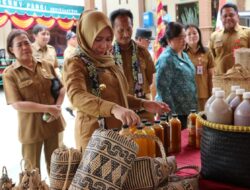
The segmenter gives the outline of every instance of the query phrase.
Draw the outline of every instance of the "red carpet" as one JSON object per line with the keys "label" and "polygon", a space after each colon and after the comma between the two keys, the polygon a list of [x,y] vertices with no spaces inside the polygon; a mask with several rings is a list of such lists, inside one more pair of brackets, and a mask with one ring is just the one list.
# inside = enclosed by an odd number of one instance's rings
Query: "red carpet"
{"label": "red carpet", "polygon": [[[200,150],[188,146],[188,132],[187,130],[183,130],[182,133],[182,150],[180,153],[176,154],[175,154],[177,161],[178,167],[185,165],[194,165],[201,166],[200,154]],[[230,184],[226,184],[219,182],[204,179],[200,179],[199,183],[200,187],[199,186],[200,190],[248,190],[245,188],[237,187]],[[189,170],[191,171],[185,171],[185,173],[192,173],[193,171]]]}

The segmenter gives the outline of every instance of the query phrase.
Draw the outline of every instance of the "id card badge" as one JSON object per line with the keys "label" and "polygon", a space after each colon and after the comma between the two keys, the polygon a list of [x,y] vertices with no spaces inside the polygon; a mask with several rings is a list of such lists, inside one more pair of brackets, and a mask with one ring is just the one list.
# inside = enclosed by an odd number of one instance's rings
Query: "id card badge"
{"label": "id card badge", "polygon": [[202,65],[198,65],[197,68],[197,75],[202,75],[203,73],[203,66]]}
{"label": "id card badge", "polygon": [[143,84],[143,77],[142,73],[138,73],[138,82],[139,84]]}

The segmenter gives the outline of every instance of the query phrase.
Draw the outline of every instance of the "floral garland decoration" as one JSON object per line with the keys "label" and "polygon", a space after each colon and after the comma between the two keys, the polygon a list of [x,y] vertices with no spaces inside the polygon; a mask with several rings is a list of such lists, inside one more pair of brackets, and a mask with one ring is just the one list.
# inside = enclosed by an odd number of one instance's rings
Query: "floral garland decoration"
{"label": "floral garland decoration", "polygon": [[[143,91],[142,84],[139,83],[139,79],[138,78],[139,74],[141,74],[140,63],[138,59],[137,58],[137,47],[135,42],[133,40],[132,42],[132,72],[134,84],[134,92],[136,96],[137,97],[141,98],[145,98],[145,94]],[[114,55],[115,63],[119,65],[123,65],[122,57],[120,47],[116,40],[115,44],[114,42],[113,51]]]}

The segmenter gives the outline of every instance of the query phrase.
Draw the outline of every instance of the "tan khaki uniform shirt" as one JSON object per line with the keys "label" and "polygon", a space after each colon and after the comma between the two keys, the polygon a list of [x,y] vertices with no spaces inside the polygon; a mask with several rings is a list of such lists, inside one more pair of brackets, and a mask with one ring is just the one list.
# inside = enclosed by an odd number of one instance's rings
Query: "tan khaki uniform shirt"
{"label": "tan khaki uniform shirt", "polygon": [[[213,58],[210,52],[208,50],[206,53],[202,53],[196,52],[198,53],[193,53],[189,50],[187,50],[187,53],[190,59],[194,65],[196,69],[195,79],[196,81],[197,90],[198,98],[208,98],[211,94],[211,89],[209,89],[208,73],[209,69],[213,68],[214,66]],[[197,67],[202,68],[202,71],[198,71]],[[202,67],[199,67],[200,66]]]}
{"label": "tan khaki uniform shirt", "polygon": [[[19,62],[15,62],[4,70],[3,76],[5,97],[8,105],[20,101],[29,101],[44,104],[50,105],[55,104],[55,101],[51,94],[51,79],[56,77],[53,67],[48,64],[39,62],[35,62],[35,67],[34,71],[30,71],[30,70],[22,66]],[[48,123],[42,120],[43,113],[31,113],[18,111],[18,127],[19,139],[22,144],[27,144],[39,142],[51,137],[64,130],[65,123],[62,116],[58,119]]]}
{"label": "tan khaki uniform shirt", "polygon": [[33,55],[37,60],[47,62],[45,63],[49,63],[55,68],[59,67],[59,65],[58,63],[56,51],[54,47],[50,45],[46,45],[46,47],[45,48],[41,48],[38,44],[39,43],[34,42],[32,45]]}
{"label": "tan khaki uniform shirt", "polygon": [[[138,53],[137,58],[139,59],[141,72],[142,72],[143,80],[143,90],[145,94],[149,94],[150,92],[150,85],[152,84],[153,76],[154,72],[155,74],[155,69],[153,61],[150,54],[147,49],[137,44],[138,49]],[[129,49],[125,50],[121,50],[122,59],[123,63],[123,67],[124,73],[128,81],[129,87],[129,94],[134,95],[134,83],[132,67],[132,48],[133,50],[132,44]]]}
{"label": "tan khaki uniform shirt", "polygon": [[69,60],[70,56],[71,58],[74,53],[76,48],[70,45],[68,45],[65,50],[64,53],[63,57],[64,55],[64,62],[67,61],[68,58]]}
{"label": "tan khaki uniform shirt", "polygon": [[[99,79],[99,84],[106,84],[106,89],[101,92],[101,99],[91,93],[91,83],[86,65],[83,62],[79,57],[75,56],[75,57],[69,59],[64,65],[64,81],[69,99],[72,104],[77,110],[76,126],[75,131],[76,145],[78,149],[80,148],[85,149],[86,146],[91,136],[95,129],[99,128],[98,121],[98,116],[105,117],[105,123],[107,128],[121,128],[122,123],[114,117],[111,113],[112,108],[116,104],[121,105],[122,100],[122,96],[118,81],[114,73],[108,68],[97,68],[97,71]],[[132,96],[128,96],[129,107],[133,109],[139,109],[141,106],[141,100],[136,98]],[[126,81],[124,81],[124,85],[127,85]]]}
{"label": "tan khaki uniform shirt", "polygon": [[209,45],[210,50],[214,58],[215,66],[215,74],[222,74],[227,72],[227,70],[231,68],[234,64],[234,56],[233,54],[235,49],[243,47],[247,47],[246,48],[250,47],[250,30],[249,28],[238,25],[236,25],[235,30],[233,33],[226,32],[224,29],[218,30],[220,31],[215,31],[211,36],[210,40]]}

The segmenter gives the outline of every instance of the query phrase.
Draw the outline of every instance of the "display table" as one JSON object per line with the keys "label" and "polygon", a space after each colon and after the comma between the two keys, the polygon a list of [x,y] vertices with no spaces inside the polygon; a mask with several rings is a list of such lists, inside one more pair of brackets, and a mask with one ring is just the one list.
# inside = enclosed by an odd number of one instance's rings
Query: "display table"
{"label": "display table", "polygon": [[[200,151],[199,149],[193,148],[188,146],[188,133],[187,129],[186,129],[182,131],[182,150],[180,153],[176,154],[174,154],[176,157],[177,163],[179,167],[185,165],[194,165],[201,166]],[[229,184],[222,183],[210,180],[202,179],[202,178],[199,180],[200,190],[247,190],[247,188],[237,187],[233,185]]]}

